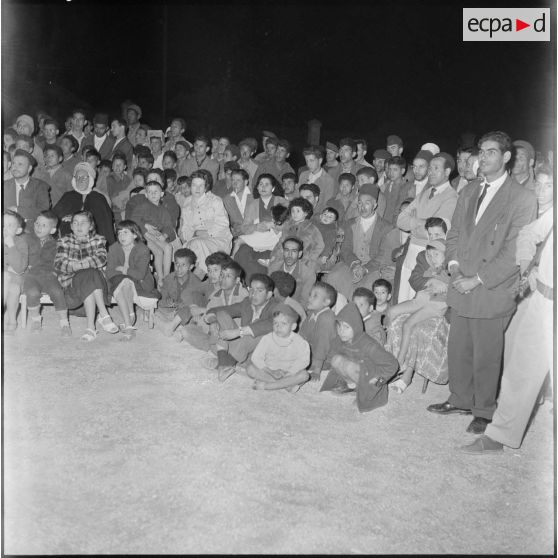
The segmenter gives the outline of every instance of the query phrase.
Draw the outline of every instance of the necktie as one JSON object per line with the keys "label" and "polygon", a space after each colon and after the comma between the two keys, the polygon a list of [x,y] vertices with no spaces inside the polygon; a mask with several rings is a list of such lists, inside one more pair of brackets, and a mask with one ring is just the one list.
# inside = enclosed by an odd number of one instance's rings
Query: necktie
{"label": "necktie", "polygon": [[483,191],[479,197],[477,203],[476,209],[475,216],[477,215],[480,207],[483,200],[486,195],[487,191],[490,186],[490,184],[489,183],[485,183]]}
{"label": "necktie", "polygon": [[431,200],[434,196],[436,192],[436,188],[432,187],[434,188],[431,188],[428,199]]}

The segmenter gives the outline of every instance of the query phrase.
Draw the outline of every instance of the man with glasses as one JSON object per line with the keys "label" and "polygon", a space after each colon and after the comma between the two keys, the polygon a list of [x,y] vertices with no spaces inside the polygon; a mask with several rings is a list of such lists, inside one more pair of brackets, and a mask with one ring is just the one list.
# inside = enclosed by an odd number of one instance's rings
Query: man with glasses
{"label": "man with glasses", "polygon": [[483,434],[495,411],[502,364],[505,331],[516,308],[513,291],[518,279],[518,267],[515,260],[516,240],[519,230],[536,218],[537,204],[535,196],[508,175],[506,167],[512,156],[512,144],[509,135],[500,131],[486,133],[479,141],[479,170],[484,178],[474,181],[459,196],[446,241],[446,256],[451,277],[447,298],[448,306],[452,308],[448,346],[449,384],[450,396],[446,402],[430,405],[427,410],[439,414],[473,414],[474,418],[466,430],[470,433]]}

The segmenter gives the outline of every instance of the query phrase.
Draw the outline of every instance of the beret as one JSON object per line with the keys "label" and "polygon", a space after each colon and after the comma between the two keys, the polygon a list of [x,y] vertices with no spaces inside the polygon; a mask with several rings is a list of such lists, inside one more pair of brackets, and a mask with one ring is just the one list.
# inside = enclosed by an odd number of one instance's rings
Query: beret
{"label": "beret", "polygon": [[373,153],[373,158],[376,159],[382,159],[386,160],[390,158],[392,156],[391,155],[387,150],[383,149],[376,149]]}
{"label": "beret", "polygon": [[19,122],[23,122],[27,124],[31,129],[31,134],[33,133],[34,129],[34,122],[32,117],[28,115],[24,114],[19,116],[18,116],[15,123],[16,127]]}
{"label": "beret", "polygon": [[359,192],[359,196],[364,194],[372,196],[373,198],[377,200],[379,195],[379,187],[376,185],[369,183],[365,183],[360,187]]}
{"label": "beret", "polygon": [[334,152],[337,153],[339,152],[339,148],[333,143],[328,141],[327,143],[326,141],[326,147],[325,145],[326,150],[329,150]]}
{"label": "beret", "polygon": [[109,123],[108,120],[108,115],[105,113],[98,113],[96,114],[95,114],[93,119],[93,123],[103,124],[107,127]]}
{"label": "beret", "polygon": [[401,138],[399,136],[395,135],[389,135],[387,138],[386,144],[387,146],[394,145],[398,145],[402,147],[403,146],[403,142]]}
{"label": "beret", "polygon": [[142,111],[140,107],[136,104],[130,104],[127,108],[127,110],[133,110],[138,114],[138,118],[141,118],[142,114]]}

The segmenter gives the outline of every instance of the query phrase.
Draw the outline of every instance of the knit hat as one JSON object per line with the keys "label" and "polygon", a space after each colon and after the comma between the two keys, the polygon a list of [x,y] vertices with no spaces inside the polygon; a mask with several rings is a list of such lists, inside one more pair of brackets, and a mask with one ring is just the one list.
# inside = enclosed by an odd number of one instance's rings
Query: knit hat
{"label": "knit hat", "polygon": [[142,116],[142,111],[140,107],[136,104],[130,104],[127,108],[127,110],[134,110],[137,114],[139,120]]}
{"label": "knit hat", "polygon": [[78,171],[83,170],[85,170],[88,174],[90,178],[95,179],[96,173],[95,169],[88,163],[86,162],[81,162],[76,165],[74,169],[73,174],[74,178],[76,176]]}
{"label": "knit hat", "polygon": [[386,160],[390,158],[391,156],[389,152],[385,149],[376,149],[373,153],[373,158],[376,159],[381,159]]}
{"label": "knit hat", "polygon": [[398,145],[403,148],[403,142],[401,138],[399,136],[395,135],[390,135],[387,137],[386,144],[387,146],[394,145]]}
{"label": "knit hat", "polygon": [[277,138],[276,134],[268,130],[263,130],[261,135],[269,138],[273,138],[277,139]]}
{"label": "knit hat", "polygon": [[340,322],[344,322],[350,325],[353,330],[355,338],[361,335],[364,331],[364,327],[361,315],[355,303],[350,301],[346,306],[345,305],[337,315],[336,321]]}
{"label": "knit hat", "polygon": [[421,149],[417,154],[414,159],[420,159],[424,160],[428,163],[430,162],[433,157],[433,153],[427,150]]}
{"label": "knit hat", "polygon": [[524,148],[527,152],[530,160],[535,158],[535,151],[534,147],[530,143],[525,140],[515,140],[512,145],[516,147],[517,148]]}
{"label": "knit hat", "polygon": [[426,143],[421,146],[421,150],[425,150],[429,151],[434,155],[440,153],[440,149],[436,144],[432,143]]}
{"label": "knit hat", "polygon": [[426,248],[433,248],[442,252],[446,252],[446,241],[442,239],[436,239],[434,240],[429,240],[427,243]]}
{"label": "knit hat", "polygon": [[293,319],[296,323],[300,317],[298,313],[290,306],[284,303],[281,303],[274,307],[273,314],[279,313],[283,314]]}
{"label": "knit hat", "polygon": [[26,114],[21,114],[23,115],[18,116],[15,123],[14,127],[17,129],[17,125],[21,122],[28,125],[30,127],[31,131],[30,130],[30,135],[32,135],[34,131],[34,122],[32,117]]}
{"label": "knit hat", "polygon": [[360,187],[359,192],[359,196],[364,194],[367,195],[371,196],[376,200],[378,200],[379,194],[379,188],[378,186],[371,183],[365,183]]}
{"label": "knit hat", "polygon": [[17,156],[22,156],[27,158],[31,166],[34,167],[38,164],[35,158],[27,151],[23,149],[16,149],[12,157],[13,158]]}
{"label": "knit hat", "polygon": [[435,155],[436,158],[442,158],[446,161],[449,166],[449,167],[452,172],[455,168],[455,161],[453,157],[453,156],[448,153],[444,152],[441,152]]}
{"label": "knit hat", "polygon": [[109,122],[108,121],[108,115],[105,113],[98,113],[94,115],[93,122],[95,124],[102,124],[106,126],[108,126]]}
{"label": "knit hat", "polygon": [[329,150],[334,152],[337,153],[339,152],[339,149],[334,143],[330,142],[326,142],[326,147],[325,145],[326,150]]}

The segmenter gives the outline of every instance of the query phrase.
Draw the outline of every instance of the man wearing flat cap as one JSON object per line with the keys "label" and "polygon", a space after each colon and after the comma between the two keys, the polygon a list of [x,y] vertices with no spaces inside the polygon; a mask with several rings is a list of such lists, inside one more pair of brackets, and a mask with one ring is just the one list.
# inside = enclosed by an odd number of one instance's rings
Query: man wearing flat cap
{"label": "man wearing flat cap", "polygon": [[25,219],[27,231],[34,221],[41,211],[47,210],[50,206],[49,187],[44,181],[30,176],[33,169],[36,165],[36,162],[32,155],[23,149],[16,149],[13,156],[12,161],[11,170],[13,177],[5,182],[3,186],[3,209],[13,209]]}
{"label": "man wearing flat cap", "polygon": [[127,137],[131,144],[135,147],[136,143],[136,133],[140,126],[141,125],[140,120],[142,116],[142,111],[138,104],[133,103],[128,106],[126,113],[126,119],[128,124],[128,128]]}
{"label": "man wearing flat cap", "polygon": [[409,279],[415,266],[418,254],[425,249],[428,239],[427,232],[425,228],[426,220],[432,217],[438,217],[444,219],[449,230],[452,218],[457,202],[458,195],[449,182],[449,177],[455,165],[452,155],[442,152],[432,158],[430,151],[422,150],[415,157],[413,164],[416,169],[416,174],[422,176],[427,165],[427,177],[428,183],[413,200],[397,217],[397,228],[411,231],[409,246],[401,270],[399,289],[397,300],[403,302],[412,299],[416,293],[409,284]]}
{"label": "man wearing flat cap", "polygon": [[339,165],[338,158],[339,148],[333,143],[328,141],[325,146],[326,156],[326,162],[323,168],[329,173],[331,169],[333,169]]}
{"label": "man wearing flat cap", "polygon": [[515,149],[515,154],[514,161],[511,173],[514,179],[520,184],[527,189],[534,192],[535,188],[534,172],[535,152],[534,147],[528,142],[524,140],[517,140],[512,143]]}
{"label": "man wearing flat cap", "polygon": [[536,197],[507,174],[506,167],[512,156],[511,138],[503,131],[494,131],[484,135],[478,142],[480,169],[483,178],[472,181],[459,195],[446,240],[446,259],[451,277],[446,302],[452,310],[448,343],[449,397],[446,402],[429,405],[428,410],[438,414],[473,414],[474,418],[466,430],[473,434],[483,434],[495,411],[501,372],[504,344],[504,333],[516,308],[514,289],[519,279],[518,267],[515,260],[516,239],[520,230],[536,218],[537,206]]}
{"label": "man wearing flat cap", "polygon": [[115,140],[115,139],[109,132],[109,122],[108,115],[104,113],[96,113],[93,119],[93,134],[92,134],[84,139],[83,145],[94,147],[99,153],[102,159],[109,159]]}

